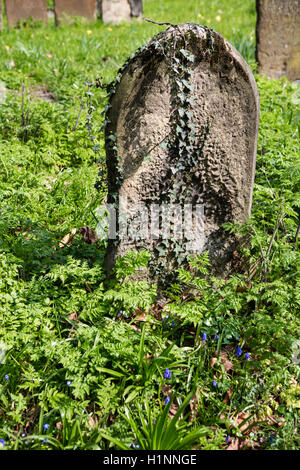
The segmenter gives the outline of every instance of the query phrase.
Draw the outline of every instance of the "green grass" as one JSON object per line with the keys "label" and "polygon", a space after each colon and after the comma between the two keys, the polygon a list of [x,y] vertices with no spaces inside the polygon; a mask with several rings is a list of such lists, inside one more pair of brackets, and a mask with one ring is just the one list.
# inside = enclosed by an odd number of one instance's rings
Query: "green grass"
{"label": "green grass", "polygon": [[[169,292],[169,302],[164,309],[155,304],[155,286],[128,281],[129,273],[148,262],[147,254],[129,254],[118,262],[114,279],[107,279],[103,265],[105,246],[101,243],[87,245],[78,232],[70,246],[60,247],[59,242],[75,228],[86,226],[96,227],[94,213],[106,194],[105,183],[99,193],[93,187],[99,171],[86,123],[88,111],[88,84],[100,78],[103,83],[110,82],[128,56],[163,28],[144,21],[114,26],[76,20],[74,25],[26,25],[20,29],[0,31],[0,88],[5,90],[0,106],[0,339],[7,348],[5,360],[0,366],[0,439],[5,439],[5,449],[103,449],[139,445],[144,448],[185,446],[206,449],[224,449],[226,436],[239,440],[240,445],[268,449],[299,449],[299,403],[300,399],[299,366],[292,362],[293,346],[299,338],[299,241],[295,242],[299,213],[299,103],[297,87],[284,80],[274,81],[255,75],[260,93],[261,111],[256,175],[251,222],[238,229],[251,234],[251,246],[244,254],[250,263],[252,275],[236,275],[223,284],[215,279],[202,280],[185,271],[180,272],[180,287],[193,283],[197,295],[184,301],[175,285]],[[220,32],[240,50],[255,72],[254,52],[255,1],[219,1],[147,0],[143,16],[159,22],[200,22]],[[91,87],[94,108],[93,131],[102,155],[104,151],[103,137],[100,131],[105,99],[104,89]],[[149,416],[159,423],[148,430],[144,420]],[[163,377],[166,367],[172,371],[170,380]],[[167,412],[164,404],[167,396],[172,397]],[[242,347],[242,356],[236,357],[237,345]],[[205,257],[198,262],[205,271]],[[200,341],[204,332],[208,340]]]}

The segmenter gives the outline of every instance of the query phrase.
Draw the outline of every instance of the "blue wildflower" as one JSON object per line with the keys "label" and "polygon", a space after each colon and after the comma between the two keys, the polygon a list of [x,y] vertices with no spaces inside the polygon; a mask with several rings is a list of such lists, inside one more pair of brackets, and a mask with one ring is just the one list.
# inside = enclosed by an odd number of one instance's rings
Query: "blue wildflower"
{"label": "blue wildflower", "polygon": [[206,341],[207,340],[207,336],[206,333],[203,333],[202,337],[202,341]]}
{"label": "blue wildflower", "polygon": [[46,430],[48,430],[50,426],[47,422],[46,424],[43,425],[43,429]]}
{"label": "blue wildflower", "polygon": [[45,444],[49,441],[48,440],[46,437],[45,439],[43,439],[42,443]]}
{"label": "blue wildflower", "polygon": [[229,443],[231,440],[231,436],[229,435],[227,435],[225,441],[227,443]]}
{"label": "blue wildflower", "polygon": [[170,379],[172,374],[172,373],[167,367],[164,372],[163,377],[166,379]]}
{"label": "blue wildflower", "polygon": [[5,447],[5,440],[4,439],[0,439],[0,445],[3,447]]}
{"label": "blue wildflower", "polygon": [[218,334],[215,334],[214,338],[215,340],[219,340],[219,338],[220,338]]}
{"label": "blue wildflower", "polygon": [[242,352],[242,350],[240,346],[238,346],[236,352],[236,356],[239,357],[241,356]]}
{"label": "blue wildflower", "polygon": [[69,381],[66,381],[67,386],[71,386],[72,382],[73,381],[67,380]]}
{"label": "blue wildflower", "polygon": [[9,381],[9,375],[6,374],[4,377],[4,378],[6,382]]}
{"label": "blue wildflower", "polygon": [[270,435],[270,441],[272,445],[275,441],[273,434]]}
{"label": "blue wildflower", "polygon": [[216,380],[212,380],[214,381],[212,383],[213,387],[217,387],[217,383]]}
{"label": "blue wildflower", "polygon": [[168,405],[169,401],[170,403],[170,398],[171,397],[167,396],[164,403],[165,406]]}
{"label": "blue wildflower", "polygon": [[246,352],[245,357],[246,360],[249,360],[250,356],[250,353],[248,352]]}

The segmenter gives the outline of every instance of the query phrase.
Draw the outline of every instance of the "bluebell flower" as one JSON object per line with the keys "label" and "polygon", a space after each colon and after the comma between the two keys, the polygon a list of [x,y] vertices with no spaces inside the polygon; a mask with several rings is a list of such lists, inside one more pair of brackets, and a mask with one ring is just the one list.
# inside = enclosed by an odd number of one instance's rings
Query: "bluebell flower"
{"label": "bluebell flower", "polygon": [[217,387],[217,383],[216,380],[213,380],[212,385],[215,387]]}
{"label": "bluebell flower", "polygon": [[207,336],[206,333],[203,333],[202,337],[202,341],[206,341],[207,340]]}
{"label": "bluebell flower", "polygon": [[169,401],[170,403],[170,398],[171,397],[167,396],[164,403],[165,406],[168,405]]}
{"label": "bluebell flower", "polygon": [[238,346],[236,352],[236,356],[239,357],[241,356],[242,352],[242,350],[240,346]]}
{"label": "bluebell flower", "polygon": [[48,430],[50,426],[47,422],[46,424],[43,425],[43,429],[46,430]]}
{"label": "bluebell flower", "polygon": [[272,445],[275,441],[273,434],[270,435],[270,441]]}
{"label": "bluebell flower", "polygon": [[229,443],[231,440],[231,436],[229,435],[227,435],[225,441],[227,443]]}
{"label": "bluebell flower", "polygon": [[214,337],[215,340],[219,340],[219,338],[220,338],[218,334],[216,333]]}
{"label": "bluebell flower", "polygon": [[248,352],[246,352],[245,357],[246,360],[249,360],[250,356],[250,353]]}
{"label": "bluebell flower", "polygon": [[9,375],[6,374],[4,377],[4,378],[6,382],[9,381]]}
{"label": "bluebell flower", "polygon": [[163,377],[166,379],[170,379],[172,374],[172,373],[167,367],[164,372]]}
{"label": "bluebell flower", "polygon": [[72,382],[73,381],[67,380],[69,381],[66,381],[67,386],[71,386]]}
{"label": "bluebell flower", "polygon": [[0,439],[0,446],[5,447],[5,440],[4,439]]}
{"label": "bluebell flower", "polygon": [[49,441],[48,440],[46,437],[45,439],[43,439],[42,443],[45,444]]}

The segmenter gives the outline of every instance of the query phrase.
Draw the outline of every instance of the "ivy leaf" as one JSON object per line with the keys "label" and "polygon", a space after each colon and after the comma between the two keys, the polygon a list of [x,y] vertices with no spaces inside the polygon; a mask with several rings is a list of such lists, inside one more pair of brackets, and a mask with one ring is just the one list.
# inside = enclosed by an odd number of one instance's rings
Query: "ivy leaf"
{"label": "ivy leaf", "polygon": [[164,150],[166,151],[168,148],[168,142],[162,142],[161,144],[160,142],[160,147]]}

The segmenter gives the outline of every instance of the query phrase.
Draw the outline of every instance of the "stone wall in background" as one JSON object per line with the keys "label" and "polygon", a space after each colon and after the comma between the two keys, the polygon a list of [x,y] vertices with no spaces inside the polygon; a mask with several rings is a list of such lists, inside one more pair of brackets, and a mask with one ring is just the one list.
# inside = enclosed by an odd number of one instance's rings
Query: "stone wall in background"
{"label": "stone wall in background", "polygon": [[8,26],[13,27],[17,25],[19,21],[26,20],[31,17],[37,21],[42,21],[47,22],[47,0],[5,0],[5,9],[7,20]]}
{"label": "stone wall in background", "polygon": [[257,12],[256,41],[257,41],[256,56],[258,63],[258,69],[260,74],[265,74],[268,78],[278,79],[285,77],[292,81],[300,80],[300,0],[256,0]]}
{"label": "stone wall in background", "polygon": [[55,0],[55,11],[57,22],[59,22],[69,17],[76,16],[82,17],[88,20],[97,20],[97,0]]}
{"label": "stone wall in background", "polygon": [[100,0],[100,16],[104,23],[109,23],[116,24],[122,21],[130,21],[134,17],[141,17],[143,8],[142,5],[142,0]]}

